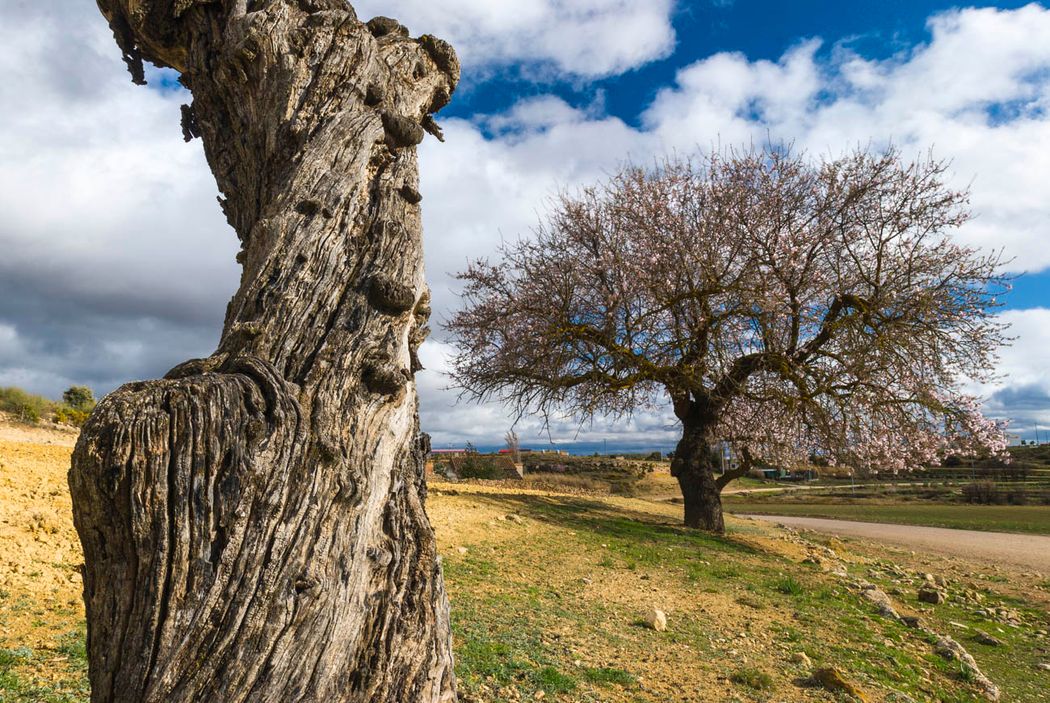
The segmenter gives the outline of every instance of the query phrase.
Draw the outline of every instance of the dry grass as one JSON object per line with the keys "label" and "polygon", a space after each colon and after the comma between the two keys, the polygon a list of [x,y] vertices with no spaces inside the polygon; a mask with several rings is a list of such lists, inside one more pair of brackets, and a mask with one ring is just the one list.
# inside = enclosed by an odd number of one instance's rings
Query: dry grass
{"label": "dry grass", "polygon": [[[533,481],[508,485],[433,484],[428,508],[438,536],[452,605],[458,673],[464,703],[510,703],[543,698],[564,703],[679,703],[709,701],[835,701],[834,695],[801,684],[808,672],[791,661],[793,653],[806,652],[817,665],[838,665],[876,701],[891,701],[898,690],[915,699],[959,703],[976,700],[973,685],[933,654],[929,642],[904,627],[881,618],[837,577],[800,562],[821,547],[795,535],[746,521],[732,521],[730,538],[719,538],[679,528],[679,506],[619,496],[567,495],[565,489],[590,490],[573,480],[552,491]],[[86,702],[77,568],[80,558],[64,489],[69,447],[0,439],[0,701]],[[1036,672],[1030,663],[1049,642],[1009,631],[1002,651],[973,651],[983,668],[1006,689],[1005,700],[1039,701],[1050,686],[1050,674]],[[954,581],[975,578],[988,600],[1020,608],[1019,596],[1036,589],[1043,599],[1025,604],[1027,617],[1045,619],[1049,592],[1037,590],[1022,574],[975,574],[973,565],[899,554],[893,558],[907,569],[944,573]],[[833,542],[855,578],[869,578],[886,554]],[[951,633],[949,621],[970,622],[968,612],[944,605],[924,616]],[[669,631],[657,633],[641,624],[646,611],[655,605],[668,612]],[[664,476],[645,479],[655,494],[667,488]]]}

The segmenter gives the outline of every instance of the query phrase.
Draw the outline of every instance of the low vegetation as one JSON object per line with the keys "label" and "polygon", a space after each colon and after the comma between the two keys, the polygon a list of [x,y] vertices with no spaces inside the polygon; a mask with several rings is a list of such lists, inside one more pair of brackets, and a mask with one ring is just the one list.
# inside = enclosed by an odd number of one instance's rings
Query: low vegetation
{"label": "low vegetation", "polygon": [[79,427],[84,423],[96,403],[91,389],[84,386],[73,386],[63,393],[62,401],[54,401],[42,396],[29,393],[18,387],[0,387],[0,411],[8,414],[15,420],[23,423],[34,424],[43,421],[47,421]]}
{"label": "low vegetation", "polygon": [[576,488],[591,492],[630,496],[638,495],[642,482],[658,468],[668,466],[660,457],[647,456],[644,460],[636,458],[616,458],[605,456],[565,456],[536,453],[524,455],[524,467],[531,485],[552,490],[563,488]]}
{"label": "low vegetation", "polygon": [[[1037,701],[1050,684],[1050,673],[1036,667],[1045,657],[1050,601],[1045,575],[1035,580],[969,564],[896,554],[871,554],[854,545],[804,536],[749,521],[731,520],[728,538],[681,528],[678,505],[635,498],[544,493],[504,484],[459,483],[432,483],[428,508],[437,532],[452,607],[457,673],[463,703],[509,703],[540,700],[568,703],[660,703],[716,700],[756,702],[847,701],[847,697],[823,691],[811,676],[820,668],[833,667],[872,701],[935,701],[970,703],[980,700],[974,676],[936,654],[928,636],[879,615],[852,584],[870,580],[895,595],[901,607],[920,614],[933,630],[954,636],[970,650],[984,672],[1003,688],[1003,700]],[[0,551],[14,556],[0,563],[0,702],[87,703],[83,650],[83,615],[79,602],[78,554],[64,487],[69,448],[0,442],[5,463],[0,475]],[[919,604],[916,593],[926,570],[946,577],[951,594],[978,593],[983,609],[1005,609],[1021,623],[1014,628],[953,597],[937,607]],[[646,613],[655,606],[667,612],[668,630],[659,633],[646,624]],[[844,579],[830,572],[825,561],[831,548],[849,575]],[[985,646],[973,640],[976,629],[993,634],[1003,646]],[[638,487],[660,486],[651,474]]]}

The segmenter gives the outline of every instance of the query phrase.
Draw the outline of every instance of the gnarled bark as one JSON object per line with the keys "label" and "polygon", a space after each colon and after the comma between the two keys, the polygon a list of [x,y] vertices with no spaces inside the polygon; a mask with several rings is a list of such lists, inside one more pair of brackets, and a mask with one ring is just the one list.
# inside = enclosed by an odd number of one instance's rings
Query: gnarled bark
{"label": "gnarled bark", "polygon": [[683,427],[682,437],[677,445],[671,466],[671,473],[678,481],[684,499],[684,523],[686,527],[724,533],[725,528],[721,497],[722,486],[714,476],[716,467],[712,452],[715,441],[717,426],[716,408],[709,402],[701,403],[679,399],[675,404],[675,409]]}
{"label": "gnarled bark", "polygon": [[428,131],[441,134],[430,115],[448,103],[460,71],[452,47],[433,37],[412,38],[398,22],[382,18],[363,24],[344,0],[98,0],[135,79],[142,80],[142,59],[178,69],[194,100],[182,113],[186,138],[201,137],[221,192],[223,209],[242,243],[242,284],[229,306],[221,343],[212,357],[180,365],[160,381],[128,384],[103,400],[85,427],[69,472],[76,525],[84,547],[90,674],[94,702],[268,701],[427,702],[455,700],[447,603],[432,531],[424,510],[426,436],[419,433],[414,373],[430,310],[423,274],[416,146]]}

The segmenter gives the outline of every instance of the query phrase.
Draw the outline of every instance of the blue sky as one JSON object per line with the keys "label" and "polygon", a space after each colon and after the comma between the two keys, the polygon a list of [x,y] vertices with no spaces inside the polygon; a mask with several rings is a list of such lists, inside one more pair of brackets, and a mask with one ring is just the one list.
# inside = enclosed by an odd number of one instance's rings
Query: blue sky
{"label": "blue sky", "polygon": [[[976,386],[993,416],[1011,418],[1027,438],[1050,423],[1050,12],[1040,3],[867,2],[720,0],[361,0],[354,4],[363,20],[380,13],[400,18],[414,34],[433,33],[453,41],[464,62],[464,81],[452,105],[441,114],[447,142],[426,141],[421,149],[428,273],[439,322],[459,305],[453,274],[471,257],[492,253],[502,239],[528,236],[553,192],[598,179],[627,160],[648,161],[667,151],[737,145],[773,137],[816,155],[837,154],[859,145],[894,143],[915,156],[932,147],[936,156],[952,159],[956,186],[972,185],[975,220],[956,235],[969,245],[1003,251],[1019,278],[1003,315],[1018,340],[1002,354],[1000,381]],[[157,377],[184,359],[210,354],[217,341],[226,302],[237,284],[236,240],[215,204],[215,187],[198,143],[182,143],[178,106],[190,99],[169,74],[156,73],[148,89],[132,86],[104,21],[90,2],[79,0],[3,0],[0,4],[0,101],[7,107],[0,119],[0,385],[14,384],[54,396],[73,383],[87,383],[103,393],[129,380]],[[512,420],[499,405],[458,405],[443,373],[452,350],[439,328],[421,352],[428,370],[418,377],[424,425],[439,447],[471,440],[480,446],[496,444]],[[547,431],[529,417],[517,426],[525,442],[535,446],[549,441],[667,448],[678,431],[665,405],[659,404],[626,421],[556,422]]]}
{"label": "blue sky", "polygon": [[[624,74],[586,82],[571,78],[550,83],[517,77],[514,67],[483,83],[469,83],[444,114],[462,117],[504,111],[525,96],[552,93],[579,107],[589,106],[597,92],[603,93],[607,112],[636,125],[643,105],[649,104],[659,89],[672,83],[677,69],[721,52],[738,52],[753,60],[776,60],[802,40],[814,37],[847,44],[869,58],[886,58],[930,39],[926,19],[935,14],[963,6],[958,3],[903,0],[870,0],[847,2],[832,0],[794,0],[788,3],[768,0],[688,0],[677,4],[671,17],[678,40],[671,55],[636,68]],[[1023,7],[1028,2],[1000,2],[975,5],[1011,9]]]}

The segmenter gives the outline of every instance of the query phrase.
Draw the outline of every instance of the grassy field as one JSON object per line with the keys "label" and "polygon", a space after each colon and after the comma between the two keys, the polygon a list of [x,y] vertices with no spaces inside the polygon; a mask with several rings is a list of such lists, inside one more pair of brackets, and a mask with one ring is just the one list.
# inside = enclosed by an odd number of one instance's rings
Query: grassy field
{"label": "grassy field", "polygon": [[[868,554],[852,543],[815,541],[765,525],[735,519],[726,539],[679,528],[679,507],[619,496],[587,497],[492,486],[433,484],[428,508],[437,532],[452,607],[457,673],[463,703],[515,703],[540,699],[565,703],[698,703],[708,701],[775,703],[850,700],[814,686],[808,679],[814,666],[835,666],[864,691],[869,701],[966,703],[981,700],[968,670],[935,654],[930,636],[880,616],[851,583],[869,579],[895,594],[901,612],[920,614],[930,626],[963,642],[985,673],[1004,689],[1003,701],[1048,701],[1050,674],[1036,667],[1049,658],[1050,584],[963,562],[883,550]],[[0,702],[85,703],[88,699],[76,538],[69,521],[64,483],[69,447],[6,442],[0,436]],[[919,605],[915,593],[926,571],[979,593],[986,606],[1016,609],[1022,626],[1010,627],[953,600],[937,607]],[[655,605],[668,613],[667,632],[646,628],[643,617]],[[972,641],[977,626],[1004,640],[1002,647],[987,647]],[[847,578],[830,573],[831,566],[848,571]]]}
{"label": "grassy field", "polygon": [[866,502],[850,503],[836,502],[822,503],[818,496],[808,500],[798,498],[777,500],[772,498],[759,501],[743,498],[727,497],[725,504],[727,511],[737,514],[800,516],[989,531],[1050,535],[1050,506],[998,506],[920,503],[890,504]]}

